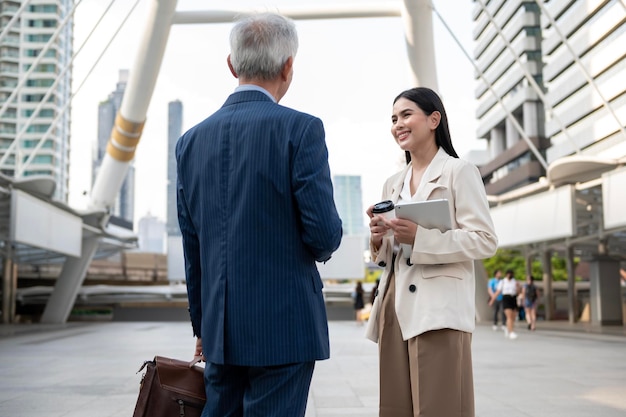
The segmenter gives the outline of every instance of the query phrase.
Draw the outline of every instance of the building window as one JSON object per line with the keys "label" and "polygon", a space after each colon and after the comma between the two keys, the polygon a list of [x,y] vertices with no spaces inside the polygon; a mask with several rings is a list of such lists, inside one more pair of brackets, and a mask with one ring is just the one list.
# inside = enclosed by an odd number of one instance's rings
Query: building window
{"label": "building window", "polygon": [[525,51],[525,55],[526,55],[528,61],[535,61],[540,62],[542,58],[542,55],[540,50],[534,50],[530,51]]}
{"label": "building window", "polygon": [[532,12],[539,13],[540,11],[539,6],[534,2],[526,2],[524,3],[523,4],[524,10],[527,12]]}
{"label": "building window", "polygon": [[[43,164],[52,164],[53,162],[53,156],[51,155],[37,155],[33,158],[32,163]],[[24,162],[26,162],[26,160],[30,157],[24,157]]]}
{"label": "building window", "polygon": [[26,85],[26,86],[31,87],[49,87],[53,85],[54,84],[54,80],[48,79],[35,79],[31,80],[27,80]]}
{"label": "building window", "polygon": [[[39,141],[40,140],[24,140],[22,143],[22,147],[26,149],[30,149],[34,148],[38,145]],[[53,148],[53,144],[52,140],[48,139],[49,140],[46,140],[42,147],[44,149],[51,149]]]}
{"label": "building window", "polygon": [[58,25],[56,20],[46,19],[38,19],[36,20],[28,20],[27,25],[28,27],[39,28],[54,28]]}
{"label": "building window", "polygon": [[57,13],[57,6],[55,5],[32,5],[30,6],[29,7],[29,12],[38,13]]}
{"label": "building window", "polygon": [[[28,57],[37,57],[41,53],[42,49],[27,49],[24,51],[24,55]],[[50,50],[47,50],[44,56],[48,58],[56,58],[56,51],[52,49],[48,49]]]}
{"label": "building window", "polygon": [[41,102],[43,99],[44,95],[42,94],[26,94],[22,96],[22,101],[27,102]]}
{"label": "building window", "polygon": [[47,43],[50,39],[52,35],[48,34],[28,34],[26,35],[25,36],[25,41],[28,42],[32,42]]}
{"label": "building window", "polygon": [[[42,73],[52,73],[56,72],[56,65],[52,64],[41,64],[36,67],[35,72]],[[25,72],[26,72],[31,68],[31,64],[25,64],[23,67]]]}
{"label": "building window", "polygon": [[0,72],[4,73],[8,73],[15,74],[19,71],[17,65],[10,63],[0,63]]}
{"label": "building window", "polygon": [[541,36],[541,28],[538,26],[531,26],[527,27],[524,27],[524,30],[526,34],[526,36],[531,37],[537,37]]}
{"label": "building window", "polygon": [[45,133],[49,129],[50,125],[44,124],[36,124],[38,125],[33,125],[28,127],[27,130],[28,133]]}
{"label": "building window", "polygon": [[34,171],[24,171],[24,173],[22,175],[25,177],[29,176],[44,175],[52,175],[52,173],[50,171],[46,170],[36,170]]}
{"label": "building window", "polygon": [[[49,118],[54,117],[54,113],[55,114],[53,109],[41,109],[38,113],[37,117],[45,118]],[[34,110],[32,109],[27,109],[22,112],[23,117],[29,117],[33,114]]]}
{"label": "building window", "polygon": [[0,133],[9,134],[14,134],[16,133],[16,129],[14,124],[7,123],[3,123],[1,124],[0,125]]}

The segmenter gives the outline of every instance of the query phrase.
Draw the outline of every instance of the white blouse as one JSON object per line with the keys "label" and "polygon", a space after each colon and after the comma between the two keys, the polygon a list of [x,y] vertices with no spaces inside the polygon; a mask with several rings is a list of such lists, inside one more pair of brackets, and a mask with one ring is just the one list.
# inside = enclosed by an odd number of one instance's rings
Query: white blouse
{"label": "white blouse", "polygon": [[509,278],[504,278],[499,281],[497,288],[497,291],[501,290],[501,294],[506,295],[516,296],[518,292],[518,282],[514,278],[508,279]]}

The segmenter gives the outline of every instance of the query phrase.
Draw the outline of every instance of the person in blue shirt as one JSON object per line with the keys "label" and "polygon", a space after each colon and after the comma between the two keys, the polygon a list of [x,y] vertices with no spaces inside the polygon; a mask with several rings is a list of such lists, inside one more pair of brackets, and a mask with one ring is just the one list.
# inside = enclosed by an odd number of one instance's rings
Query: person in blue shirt
{"label": "person in blue shirt", "polygon": [[[493,304],[493,323],[492,330],[498,330],[498,317],[500,314],[501,320],[501,328],[504,328],[506,321],[502,303],[503,294],[499,294]],[[488,282],[488,292],[491,299],[496,292],[499,281],[502,279],[502,273],[500,269],[497,269],[494,274],[494,276]]]}

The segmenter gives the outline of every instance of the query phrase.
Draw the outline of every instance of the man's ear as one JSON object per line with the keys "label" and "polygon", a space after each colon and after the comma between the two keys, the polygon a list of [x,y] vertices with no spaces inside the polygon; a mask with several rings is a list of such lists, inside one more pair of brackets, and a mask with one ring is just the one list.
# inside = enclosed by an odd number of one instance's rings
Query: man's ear
{"label": "man's ear", "polygon": [[287,60],[283,66],[281,73],[281,77],[283,81],[287,81],[288,80],[293,67],[293,57],[290,56]]}
{"label": "man's ear", "polygon": [[238,78],[238,76],[232,65],[230,58],[230,53],[227,58],[227,63],[230,70],[232,74],[235,78]]}

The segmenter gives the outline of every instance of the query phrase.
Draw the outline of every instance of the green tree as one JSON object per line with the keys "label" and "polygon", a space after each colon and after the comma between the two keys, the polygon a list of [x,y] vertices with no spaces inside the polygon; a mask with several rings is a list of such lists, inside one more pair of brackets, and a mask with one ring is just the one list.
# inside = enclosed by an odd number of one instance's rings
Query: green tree
{"label": "green tree", "polygon": [[[526,275],[526,265],[524,256],[519,251],[508,249],[498,249],[496,253],[493,257],[483,260],[483,264],[491,278],[497,269],[502,270],[503,274],[509,269],[513,270],[514,275],[517,279],[524,280]],[[553,281],[567,281],[567,271],[565,258],[561,257],[555,252],[551,257]],[[531,264],[531,270],[533,277],[537,280],[543,280],[543,267],[540,260],[534,258]],[[579,259],[574,258],[574,265],[578,265]],[[577,277],[578,281],[581,278]]]}

